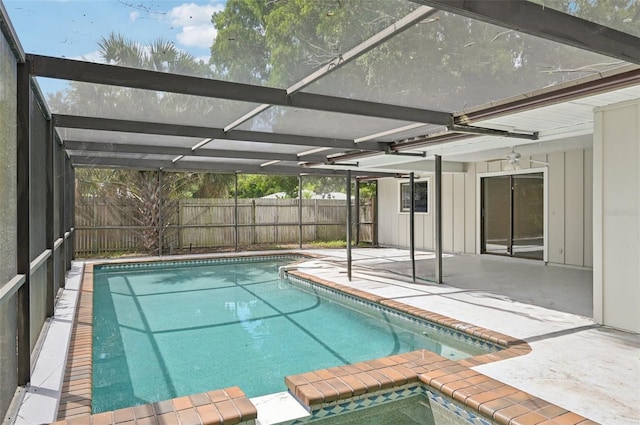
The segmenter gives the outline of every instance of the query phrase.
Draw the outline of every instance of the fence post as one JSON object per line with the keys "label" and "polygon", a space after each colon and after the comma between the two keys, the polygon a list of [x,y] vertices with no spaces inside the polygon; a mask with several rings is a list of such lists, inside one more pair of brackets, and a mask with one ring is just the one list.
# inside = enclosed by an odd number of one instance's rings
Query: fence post
{"label": "fence post", "polygon": [[355,245],[358,246],[360,245],[360,188],[360,180],[356,177],[355,184],[355,203],[356,209],[355,232]]}
{"label": "fence post", "polygon": [[373,225],[372,232],[372,241],[374,247],[378,247],[378,207],[377,209],[378,201],[378,179],[375,182],[375,190],[374,197],[372,200],[372,216],[373,220],[372,227]]}
{"label": "fence post", "polygon": [[318,237],[318,201],[316,198],[314,201],[314,241],[317,241]]}
{"label": "fence post", "polygon": [[235,178],[234,181],[235,186],[234,199],[234,222],[235,242],[235,251],[238,251],[239,234],[238,229],[238,174],[237,172],[233,174]]}
{"label": "fence post", "polygon": [[302,215],[303,211],[302,210],[302,201],[303,203],[302,197],[303,193],[302,186],[302,175],[299,175],[299,186],[298,209],[298,213],[299,235],[299,249],[302,249],[303,243],[303,234]]}
{"label": "fence post", "polygon": [[256,200],[252,198],[251,209],[251,226],[252,236],[251,241],[252,239],[252,245],[256,245],[256,225],[255,227],[256,221]]}
{"label": "fence post", "polygon": [[278,205],[276,205],[276,210],[274,227],[275,235],[275,243],[278,244],[279,240],[279,218],[280,206]]}
{"label": "fence post", "polygon": [[158,234],[158,255],[162,257],[163,241],[162,215],[163,204],[162,203],[163,199],[162,194],[162,169],[159,169],[158,172],[158,226],[157,230]]}
{"label": "fence post", "polygon": [[178,210],[177,225],[178,223],[177,232],[177,241],[178,249],[181,250],[183,246],[183,212],[184,204],[183,199],[179,199],[178,202]]}
{"label": "fence post", "polygon": [[95,196],[91,199],[93,199],[93,206],[92,210],[93,214],[93,224],[94,228],[93,237],[93,252],[96,253],[98,252],[98,238],[97,219],[96,202],[96,198]]}

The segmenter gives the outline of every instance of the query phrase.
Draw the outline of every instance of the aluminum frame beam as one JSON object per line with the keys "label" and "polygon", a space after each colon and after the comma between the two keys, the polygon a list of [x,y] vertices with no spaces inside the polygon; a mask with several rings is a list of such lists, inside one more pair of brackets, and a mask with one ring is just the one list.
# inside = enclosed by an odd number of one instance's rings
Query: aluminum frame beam
{"label": "aluminum frame beam", "polygon": [[31,230],[30,221],[30,200],[31,196],[30,183],[30,166],[36,164],[31,164],[30,151],[30,110],[31,106],[30,83],[27,63],[17,63],[17,119],[16,172],[17,194],[16,205],[18,213],[16,219],[16,264],[17,274],[25,276],[24,283],[18,290],[16,296],[16,305],[17,345],[16,349],[17,361],[17,386],[25,386],[30,382],[31,374],[31,345],[30,280],[31,271],[30,264],[30,234]]}
{"label": "aluminum frame beam", "polygon": [[442,214],[443,210],[442,199],[442,157],[439,155],[435,155],[435,178],[434,205],[435,209],[434,213],[435,229],[435,248],[436,246],[435,277],[436,283],[441,284],[443,283],[443,260],[443,219]]}
{"label": "aluminum frame beam", "polygon": [[459,15],[493,24],[538,37],[640,65],[640,39],[630,34],[577,17],[525,0],[490,1],[450,0],[411,0],[416,3],[430,6]]}
{"label": "aluminum frame beam", "polygon": [[[120,143],[98,142],[92,142],[72,140],[66,140],[64,143],[64,148],[72,151],[95,152],[109,152],[118,153],[170,155],[175,156],[182,155],[186,157],[231,158],[236,159],[255,159],[271,161],[274,160],[296,162],[301,160],[297,154],[232,150],[208,149],[195,149],[182,147],[146,145]],[[325,157],[320,155],[304,156],[304,161],[324,161]]]}
{"label": "aluminum frame beam", "polygon": [[[436,12],[437,10],[426,6],[422,6],[415,10],[351,49],[343,54],[340,54],[317,70],[288,87],[286,90],[287,95],[291,95],[301,90],[316,81],[322,78],[373,49],[383,43],[408,29]],[[273,105],[263,103],[225,127],[225,131],[229,131],[268,109]]]}
{"label": "aluminum frame beam", "polygon": [[18,63],[25,63],[25,53],[14,28],[9,18],[9,16],[5,8],[4,4],[0,1],[0,30],[4,35],[13,53],[16,58]]}
{"label": "aluminum frame beam", "polygon": [[289,95],[286,90],[275,88],[253,85],[132,68],[37,55],[27,54],[27,59],[31,62],[30,74],[36,76],[108,85],[166,92],[246,102],[269,104],[273,105],[364,116],[445,125],[452,116],[449,112],[431,110],[330,96],[307,93],[297,93]]}
{"label": "aluminum frame beam", "polygon": [[347,216],[346,239],[347,270],[347,276],[349,281],[353,280],[352,279],[352,249],[351,245],[352,241],[352,222],[351,197],[352,171],[347,169],[346,176],[346,198]]}
{"label": "aluminum frame beam", "polygon": [[353,140],[321,137],[237,130],[226,133],[221,128],[181,125],[162,123],[101,118],[72,115],[54,114],[53,119],[56,127],[148,134],[204,138],[269,143],[352,150],[386,151],[387,143],[374,142],[356,143]]}
{"label": "aluminum frame beam", "polygon": [[[195,171],[221,173],[228,173],[241,172],[247,174],[304,175],[346,176],[346,171],[323,168],[305,168],[294,166],[276,165],[264,168],[258,165],[216,164],[193,161],[181,161],[173,163],[169,160],[154,160],[134,158],[112,157],[95,157],[88,155],[71,155],[70,159],[74,167],[83,168],[123,168],[143,170],[153,170],[162,169],[166,171]],[[395,177],[399,173],[391,172],[387,173],[378,171],[370,172],[364,170],[360,172],[356,171],[357,175],[372,177]]]}

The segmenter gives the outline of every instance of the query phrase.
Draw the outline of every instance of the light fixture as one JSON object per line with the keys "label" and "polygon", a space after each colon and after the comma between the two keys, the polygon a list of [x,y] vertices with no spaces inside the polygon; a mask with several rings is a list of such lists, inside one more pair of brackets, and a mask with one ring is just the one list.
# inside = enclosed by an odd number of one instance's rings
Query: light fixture
{"label": "light fixture", "polygon": [[514,171],[519,170],[521,169],[520,165],[516,162],[512,162],[510,161],[504,166],[503,171]]}
{"label": "light fixture", "polygon": [[520,170],[521,168],[519,164],[519,161],[521,157],[520,153],[515,151],[513,147],[511,151],[511,152],[506,155],[505,158],[508,161],[503,170],[506,171],[511,171]]}

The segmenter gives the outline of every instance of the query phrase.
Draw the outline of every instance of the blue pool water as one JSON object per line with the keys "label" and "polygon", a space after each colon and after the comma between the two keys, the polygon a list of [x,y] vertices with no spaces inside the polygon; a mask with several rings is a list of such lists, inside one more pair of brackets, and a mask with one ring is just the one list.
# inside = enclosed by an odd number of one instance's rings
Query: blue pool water
{"label": "blue pool water", "polygon": [[451,358],[462,358],[486,352],[476,346],[464,344],[455,339],[435,341],[425,336],[424,329],[377,310],[361,312],[324,297],[317,290],[300,288],[278,278],[278,267],[290,263],[293,259],[282,259],[243,263],[214,263],[199,265],[162,265],[122,269],[97,267],[94,271],[93,380],[92,404],[94,413],[237,385],[252,397],[286,390],[284,376],[372,359],[418,349],[426,349]]}

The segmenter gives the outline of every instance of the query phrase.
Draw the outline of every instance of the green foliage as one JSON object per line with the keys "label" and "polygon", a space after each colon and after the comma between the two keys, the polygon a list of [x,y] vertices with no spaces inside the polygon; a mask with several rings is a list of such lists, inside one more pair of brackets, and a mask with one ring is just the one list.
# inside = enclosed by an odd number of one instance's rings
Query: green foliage
{"label": "green foliage", "polygon": [[360,185],[360,198],[363,199],[370,198],[374,198],[376,195],[376,182],[367,181],[365,182],[361,182]]}
{"label": "green foliage", "polygon": [[260,0],[228,0],[224,10],[213,15],[212,21],[218,31],[216,41],[211,48],[211,56],[210,63],[214,70],[217,78],[229,79],[235,81],[249,83],[260,83],[268,80],[270,58],[264,37],[265,25],[264,18],[268,7],[267,2]]}
{"label": "green foliage", "polygon": [[640,1],[632,0],[533,0],[532,1],[557,10],[566,11],[574,15],[591,20],[598,23],[636,36],[640,36],[640,25],[637,24],[640,20]]}
{"label": "green foliage", "polygon": [[[439,12],[378,46],[348,65],[312,85],[312,91],[339,96],[364,98],[368,100],[454,111],[555,84],[615,66],[616,62],[566,46],[447,13]],[[230,0],[225,10],[215,15],[213,21],[219,33],[212,47],[212,63],[218,76],[238,81],[251,82],[280,87],[287,87],[322,66],[339,63],[342,55],[351,48],[407,14],[417,6],[411,2],[391,0],[270,0]],[[633,33],[639,34],[640,2],[624,0],[538,0],[543,4]],[[287,111],[280,110],[265,119],[273,129],[277,129],[279,120]]]}
{"label": "green foliage", "polygon": [[318,194],[334,192],[346,193],[346,179],[343,177],[325,177],[309,176],[305,176],[303,180],[304,189],[310,190]]}
{"label": "green foliage", "polygon": [[276,193],[282,192],[286,193],[287,197],[292,198],[297,197],[298,191],[298,178],[294,176],[257,175],[242,174],[238,176],[238,198],[258,198]]}
{"label": "green foliage", "polygon": [[121,34],[112,32],[109,36],[100,40],[98,44],[99,48],[99,53],[106,63],[165,72],[202,76],[210,75],[209,67],[204,62],[197,60],[190,54],[179,49],[172,42],[159,38],[145,46],[136,41],[124,38]]}
{"label": "green foliage", "polygon": [[346,248],[346,241],[344,240],[335,240],[333,241],[314,241],[309,244],[312,248]]}

